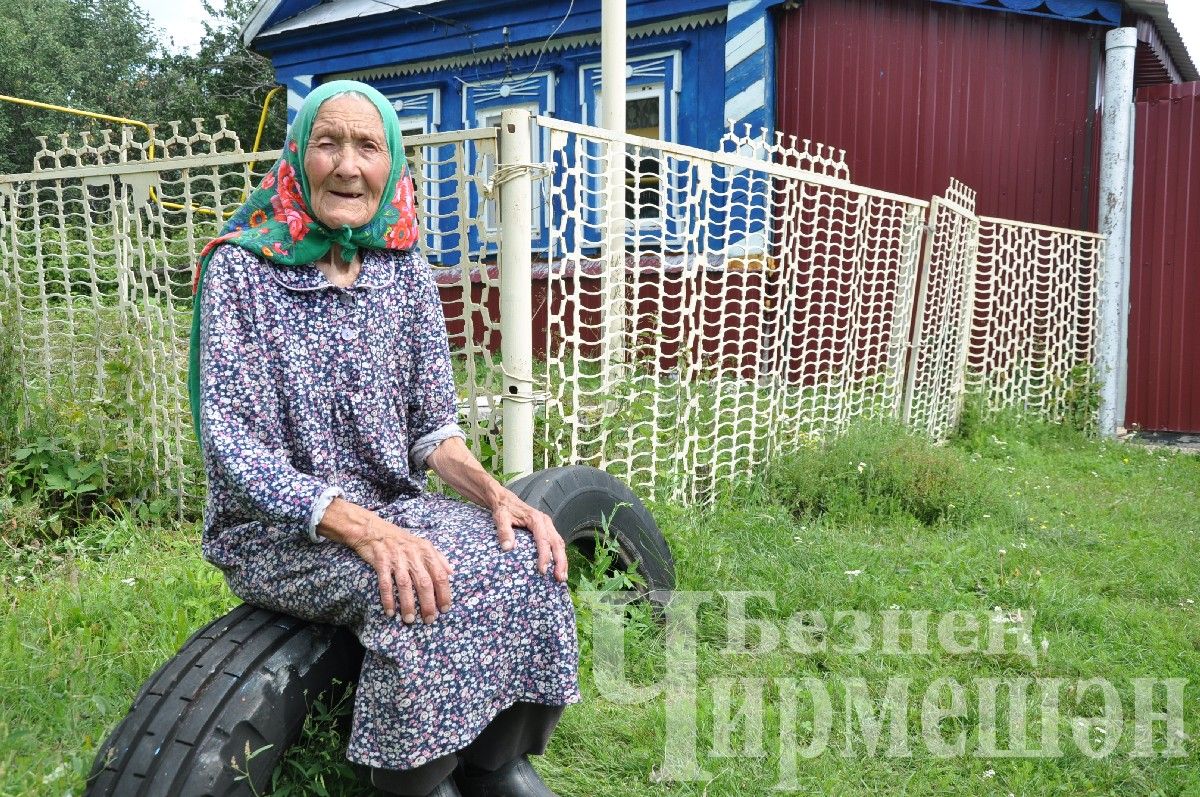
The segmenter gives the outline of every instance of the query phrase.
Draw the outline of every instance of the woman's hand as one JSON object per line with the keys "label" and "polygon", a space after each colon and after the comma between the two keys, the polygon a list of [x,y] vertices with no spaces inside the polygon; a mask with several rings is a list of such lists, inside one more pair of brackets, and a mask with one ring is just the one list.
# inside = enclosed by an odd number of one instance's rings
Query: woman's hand
{"label": "woman's hand", "polygon": [[533,535],[538,554],[538,569],[542,574],[546,572],[551,554],[555,561],[554,575],[559,582],[566,581],[568,568],[564,540],[555,528],[549,516],[525,503],[512,492],[498,483],[481,465],[461,439],[451,438],[444,441],[428,456],[427,463],[439,477],[468,499],[492,512],[501,548],[507,552],[515,546],[514,527],[524,527]]}
{"label": "woman's hand", "polygon": [[446,613],[451,607],[450,579],[452,567],[444,555],[428,541],[379,517],[378,522],[371,523],[363,536],[347,544],[378,573],[380,596],[385,613],[390,617],[395,615],[397,595],[402,619],[407,623],[415,622],[416,610],[413,593],[422,610],[422,618],[425,623],[431,623],[437,619],[439,610]]}
{"label": "woman's hand", "polygon": [[430,623],[451,607],[450,577],[454,571],[447,558],[428,541],[380,517],[375,513],[341,498],[335,498],[329,505],[318,527],[319,532],[326,537],[349,547],[374,569],[378,577],[381,603],[387,616],[395,617],[397,598],[403,622],[412,623],[416,618],[416,602],[421,606],[423,622]]}
{"label": "woman's hand", "polygon": [[492,511],[501,548],[507,552],[515,546],[514,526],[527,528],[534,539],[538,555],[537,567],[540,573],[546,573],[551,555],[555,563],[555,576],[558,581],[565,581],[567,576],[567,558],[564,540],[554,526],[550,516],[532,507],[506,488],[500,487]]}

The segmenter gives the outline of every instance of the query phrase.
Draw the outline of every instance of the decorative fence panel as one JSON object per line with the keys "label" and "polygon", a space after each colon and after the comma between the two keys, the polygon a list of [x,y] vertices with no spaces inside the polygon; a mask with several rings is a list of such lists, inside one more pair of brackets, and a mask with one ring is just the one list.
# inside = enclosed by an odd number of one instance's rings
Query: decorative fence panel
{"label": "decorative fence panel", "polygon": [[[551,131],[552,177],[547,178],[551,222],[547,265],[546,418],[542,429],[543,463],[588,462],[618,474],[642,489],[658,486],[677,501],[703,502],[719,485],[756,471],[774,452],[797,445],[802,436],[834,433],[856,418],[893,416],[900,408],[909,321],[927,203],[858,187],[832,177],[734,154],[708,152],[542,118],[538,122]],[[597,175],[609,174],[615,157],[628,223],[613,236],[604,212],[611,197]],[[649,180],[643,163],[650,152],[657,167]]]}
{"label": "decorative fence panel", "polygon": [[18,435],[57,446],[70,445],[83,463],[99,463],[109,482],[127,485],[122,492],[174,498],[179,508],[202,488],[187,404],[186,377],[193,266],[205,241],[215,233],[224,214],[239,205],[251,175],[260,176],[230,130],[182,135],[174,127],[170,136],[136,142],[126,128],[119,139],[107,133],[71,147],[65,135],[53,146],[43,138],[34,173],[0,178],[0,252],[5,334],[11,336],[13,374],[5,388],[18,390]]}
{"label": "decorative fence panel", "polygon": [[[127,128],[118,139],[107,133],[72,146],[65,135],[53,147],[44,140],[34,173],[0,176],[0,323],[10,346],[10,373],[3,389],[15,391],[19,415],[14,437],[71,445],[82,462],[101,464],[108,479],[145,498],[170,497],[181,509],[202,490],[202,475],[189,413],[186,382],[194,268],[201,250],[280,153],[242,153],[237,137],[222,124],[214,134],[197,131],[136,142]],[[435,265],[455,349],[456,374],[474,449],[489,465],[497,465],[498,432],[491,420],[500,378],[489,351],[497,326],[494,295],[497,278],[479,263],[490,237],[468,209],[483,206],[485,159],[495,162],[495,129],[416,137],[409,140],[424,226],[423,249]]]}
{"label": "decorative fence panel", "polygon": [[1093,360],[1097,301],[1097,280],[1103,258],[1104,242],[1100,235],[986,217],[981,220],[974,295],[975,307],[966,372],[968,389],[981,393],[991,411],[1014,408],[1038,417],[1059,421],[1086,394]]}
{"label": "decorative fence panel", "polygon": [[499,228],[489,224],[490,176],[498,157],[496,127],[408,137],[406,149],[415,180],[417,205],[422,229],[421,249],[433,268],[446,318],[464,423],[470,447],[486,466],[498,472],[501,466],[501,441],[498,423],[502,377],[499,359],[499,271],[494,258],[499,245]]}
{"label": "decorative fence panel", "polygon": [[[534,450],[537,465],[590,462],[625,478],[639,491],[697,505],[807,438],[838,433],[855,419],[897,417],[940,440],[956,425],[966,387],[984,392],[992,409],[1016,406],[1044,417],[1061,418],[1080,370],[1092,362],[1096,275],[1103,251],[1096,235],[975,217],[973,193],[959,184],[930,202],[852,185],[842,154],[808,141],[799,147],[730,132],[714,152],[538,117],[532,137],[549,164],[499,164],[496,128],[412,137],[407,142],[423,229],[421,243],[442,295],[465,423],[474,452],[496,473],[502,470],[501,446]],[[68,441],[81,461],[98,463],[137,496],[167,498],[182,510],[203,489],[185,394],[193,267],[202,248],[279,153],[246,154],[222,123],[214,133],[155,135],[153,143],[133,141],[130,132],[44,146],[34,172],[0,177],[0,376],[19,410],[15,439]],[[510,395],[499,359],[501,290],[531,294],[535,393]],[[497,195],[520,182],[534,205],[530,230],[505,228]],[[502,404],[537,404],[534,440],[500,429]],[[499,254],[506,247],[526,247],[533,257],[532,279],[500,281]]]}
{"label": "decorative fence panel", "polygon": [[903,412],[904,422],[938,440],[946,436],[957,424],[964,391],[964,365],[973,309],[974,270],[980,223],[975,214],[975,195],[972,191],[954,179],[945,197],[935,197],[931,204],[928,225],[929,235],[920,276],[919,299],[913,321],[912,342]]}

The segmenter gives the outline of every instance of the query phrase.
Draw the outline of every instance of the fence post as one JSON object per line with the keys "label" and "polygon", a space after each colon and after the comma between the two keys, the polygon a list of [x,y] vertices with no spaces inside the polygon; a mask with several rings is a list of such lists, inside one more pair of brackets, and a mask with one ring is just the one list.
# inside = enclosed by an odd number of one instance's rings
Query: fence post
{"label": "fence post", "polygon": [[1113,438],[1123,418],[1118,417],[1122,383],[1126,375],[1126,364],[1120,357],[1128,330],[1124,302],[1129,266],[1128,207],[1132,192],[1129,161],[1133,130],[1130,110],[1133,100],[1134,75],[1137,35],[1136,28],[1117,28],[1106,35],[1106,61],[1102,125],[1099,230],[1106,240],[1106,254],[1100,280],[1097,340],[1097,373],[1101,381],[1099,431],[1102,436]]}
{"label": "fence post", "polygon": [[[607,146],[608,160],[604,180],[604,238],[601,250],[602,269],[601,286],[603,335],[601,373],[602,393],[608,397],[613,383],[624,378],[626,353],[625,340],[626,319],[625,304],[626,283],[625,262],[625,179],[626,145],[610,138]],[[617,136],[626,133],[627,8],[625,0],[602,0],[601,62],[601,126]]]}
{"label": "fence post", "polygon": [[530,111],[523,109],[507,109],[502,112],[499,134],[499,162],[494,179],[500,190],[500,230],[499,253],[500,275],[500,319],[502,368],[503,468],[506,476],[525,475],[533,470],[533,416],[531,262],[531,238],[532,216]]}
{"label": "fence post", "polygon": [[935,196],[930,204],[927,217],[919,243],[921,254],[915,298],[915,309],[908,339],[908,353],[900,420],[906,426],[911,426],[912,406],[917,380],[917,372],[920,360],[920,346],[924,333],[924,321],[930,269],[932,265],[940,202]]}

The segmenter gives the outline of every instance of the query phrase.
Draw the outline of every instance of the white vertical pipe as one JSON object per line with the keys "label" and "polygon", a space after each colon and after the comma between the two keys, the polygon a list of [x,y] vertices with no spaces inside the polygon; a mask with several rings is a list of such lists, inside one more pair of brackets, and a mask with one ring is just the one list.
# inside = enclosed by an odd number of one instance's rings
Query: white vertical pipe
{"label": "white vertical pipe", "polygon": [[1121,357],[1127,334],[1127,319],[1123,311],[1125,291],[1129,280],[1129,209],[1132,192],[1130,157],[1133,128],[1130,107],[1133,101],[1134,67],[1137,42],[1136,28],[1114,29],[1107,34],[1101,142],[1100,200],[1099,231],[1106,239],[1106,255],[1100,282],[1097,340],[1097,370],[1101,385],[1099,429],[1102,436],[1114,437],[1122,420],[1119,410],[1122,382],[1126,369]]}
{"label": "white vertical pipe", "polygon": [[[1126,249],[1126,263],[1123,269],[1123,280],[1120,312],[1122,331],[1117,361],[1118,369],[1116,382],[1118,389],[1116,416],[1120,425],[1125,425],[1128,383],[1128,323],[1130,308],[1130,290],[1132,262],[1131,243],[1127,242]],[[1132,200],[1134,188],[1134,176],[1136,152],[1137,108],[1134,102],[1129,105],[1131,131],[1129,143],[1127,182],[1129,188],[1128,195],[1131,199],[1125,206],[1125,229],[1130,242],[1132,235]]]}
{"label": "white vertical pipe", "polygon": [[602,104],[600,116],[600,127],[620,133],[626,132],[626,46],[627,34],[625,0],[602,0],[601,62],[601,88]]}
{"label": "white vertical pipe", "polygon": [[[605,232],[601,258],[606,265],[601,280],[603,343],[602,387],[606,392],[614,380],[619,379],[624,370],[626,321],[625,314],[625,146],[615,142],[609,146],[609,160],[605,178]],[[600,126],[618,134],[626,133],[627,28],[625,0],[602,0],[601,41],[601,95]]]}
{"label": "white vertical pipe", "polygon": [[515,176],[500,182],[500,317],[502,366],[503,467],[505,475],[523,475],[533,472],[533,416],[531,262],[532,195],[529,167],[531,160],[530,132],[531,116],[526,109],[506,109],[502,111],[499,137],[499,168],[516,169]]}

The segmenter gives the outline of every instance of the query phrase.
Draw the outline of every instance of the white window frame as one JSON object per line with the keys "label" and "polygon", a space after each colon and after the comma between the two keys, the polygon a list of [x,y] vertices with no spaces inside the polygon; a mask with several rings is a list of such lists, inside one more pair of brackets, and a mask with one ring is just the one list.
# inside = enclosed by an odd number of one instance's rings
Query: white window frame
{"label": "white window frame", "polygon": [[[659,97],[659,128],[661,141],[676,142],[678,138],[679,96],[682,83],[682,49],[654,52],[632,57],[627,60],[626,77],[626,102],[650,96]],[[582,120],[586,124],[597,125],[602,101],[600,63],[591,63],[579,67],[579,96]],[[630,219],[627,235],[634,240],[643,235],[665,236],[668,223],[665,211],[669,204],[668,193],[671,189],[665,164],[660,165],[660,184],[662,206],[656,218]]]}
{"label": "white window frame", "polygon": [[[441,88],[434,87],[412,91],[385,94],[397,115],[397,120],[402,131],[420,130],[420,134],[438,133],[441,115]],[[438,218],[438,209],[441,198],[440,186],[432,159],[432,147],[423,147],[423,172],[420,176],[424,193],[422,213],[425,223],[422,230],[423,247],[431,254],[441,253],[443,233],[431,223]]]}
{"label": "white window frame", "polygon": [[[545,70],[517,77],[505,76],[473,82],[463,82],[462,103],[462,122],[464,129],[485,127],[485,120],[498,116],[504,109],[527,109],[534,118],[540,114],[553,114],[555,110],[554,92],[556,81],[554,72]],[[531,233],[535,247],[546,237],[546,199],[544,186],[540,181],[535,187]],[[480,199],[480,206],[472,208],[472,212],[478,214],[482,229],[489,234],[497,232],[498,214],[495,200]],[[540,163],[545,159],[549,144],[547,131],[541,131],[541,135],[531,136],[531,158],[534,163]],[[483,179],[490,179],[494,166],[489,157],[484,163]]]}
{"label": "white window frame", "polygon": [[[662,118],[662,137],[664,141],[676,142],[678,135],[679,96],[682,82],[682,50],[669,50],[631,57],[627,60],[626,94],[628,98],[641,87],[649,85],[659,85],[662,91],[662,106],[659,113]],[[583,65],[579,71],[579,96],[583,123],[598,126],[600,103],[600,62]]]}

